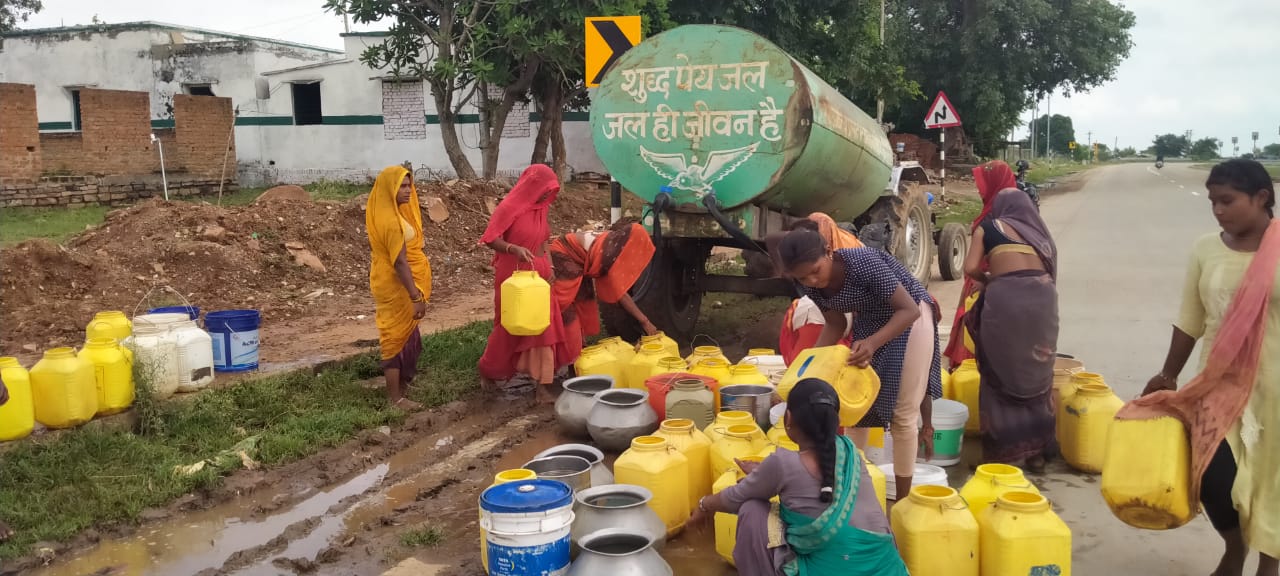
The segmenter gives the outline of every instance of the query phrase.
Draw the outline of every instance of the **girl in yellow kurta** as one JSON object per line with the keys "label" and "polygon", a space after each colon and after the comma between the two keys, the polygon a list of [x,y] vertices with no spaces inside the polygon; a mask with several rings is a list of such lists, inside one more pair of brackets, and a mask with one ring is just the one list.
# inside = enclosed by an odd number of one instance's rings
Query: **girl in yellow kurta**
{"label": "girl in yellow kurta", "polygon": [[[1275,193],[1269,174],[1258,162],[1232,159],[1213,168],[1206,184],[1215,215],[1223,231],[1203,237],[1195,245],[1184,288],[1182,308],[1163,370],[1149,382],[1143,395],[1153,394],[1131,404],[1168,405],[1188,423],[1193,449],[1193,468],[1204,471],[1199,480],[1199,497],[1208,517],[1227,545],[1214,576],[1241,576],[1250,546],[1260,552],[1257,576],[1277,576],[1280,556],[1280,266],[1280,225],[1273,220]],[[1174,394],[1159,391],[1176,389],[1177,378],[1199,338],[1205,339],[1201,376]],[[1219,340],[1243,342],[1236,346],[1216,346]],[[1179,407],[1180,396],[1197,400]],[[1224,363],[1220,356],[1242,354]]]}
{"label": "girl in yellow kurta", "polygon": [[387,387],[388,399],[398,407],[409,410],[418,409],[421,405],[403,397],[405,387],[415,379],[422,344],[418,324],[426,312],[426,304],[431,288],[431,269],[425,252],[418,196],[407,169],[401,166],[385,168],[377,179],[369,196],[366,211],[366,225],[371,249],[370,286],[375,305],[375,319],[379,331],[382,365]]}

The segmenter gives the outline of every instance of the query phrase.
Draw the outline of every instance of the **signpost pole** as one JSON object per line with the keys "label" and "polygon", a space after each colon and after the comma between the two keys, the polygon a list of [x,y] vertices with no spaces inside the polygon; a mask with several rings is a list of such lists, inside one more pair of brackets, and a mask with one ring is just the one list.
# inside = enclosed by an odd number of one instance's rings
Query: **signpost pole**
{"label": "signpost pole", "polygon": [[621,185],[611,174],[610,179],[610,197],[611,201],[610,208],[610,223],[613,224],[618,222],[622,217],[622,206]]}
{"label": "signpost pole", "polygon": [[940,172],[941,178],[941,187],[940,200],[946,200],[946,159],[945,128],[940,129],[940,150],[941,168]]}

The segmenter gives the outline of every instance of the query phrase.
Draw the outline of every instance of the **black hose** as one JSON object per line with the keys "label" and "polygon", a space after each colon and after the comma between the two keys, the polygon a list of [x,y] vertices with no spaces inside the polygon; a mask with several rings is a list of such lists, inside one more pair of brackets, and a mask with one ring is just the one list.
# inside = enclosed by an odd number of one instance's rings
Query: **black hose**
{"label": "black hose", "polygon": [[672,201],[672,197],[669,188],[664,187],[660,193],[655,197],[651,205],[650,212],[653,219],[652,228],[652,240],[656,249],[651,264],[652,269],[656,271],[662,269],[661,264],[663,255],[661,217],[664,212],[670,208]]}
{"label": "black hose", "polygon": [[767,250],[762,247],[752,239],[740,228],[720,211],[721,206],[713,191],[702,198],[702,204],[708,211],[712,217],[743,249],[767,253]]}

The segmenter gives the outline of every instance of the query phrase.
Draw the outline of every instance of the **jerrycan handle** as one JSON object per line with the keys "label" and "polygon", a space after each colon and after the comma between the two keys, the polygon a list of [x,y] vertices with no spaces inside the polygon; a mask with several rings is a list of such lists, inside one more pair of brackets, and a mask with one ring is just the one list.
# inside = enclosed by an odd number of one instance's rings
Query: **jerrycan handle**
{"label": "jerrycan handle", "polygon": [[161,285],[157,284],[152,286],[144,296],[139,301],[135,306],[132,313],[131,318],[136,318],[138,314],[138,310],[145,304],[153,293],[159,288],[162,292],[167,291],[177,296],[189,310],[193,308],[192,304],[185,296],[175,289],[168,285]]}
{"label": "jerrycan handle", "polygon": [[715,347],[719,348],[720,346],[718,342],[714,338],[706,334],[700,333],[695,335],[694,335],[690,341],[690,348],[692,349],[697,347],[698,338],[704,338],[712,343]]}

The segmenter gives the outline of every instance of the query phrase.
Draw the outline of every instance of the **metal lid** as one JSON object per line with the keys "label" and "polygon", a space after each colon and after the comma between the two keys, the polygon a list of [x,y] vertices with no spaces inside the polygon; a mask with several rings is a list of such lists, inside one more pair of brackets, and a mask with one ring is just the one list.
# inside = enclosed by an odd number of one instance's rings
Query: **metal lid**
{"label": "metal lid", "polygon": [[508,483],[490,487],[481,494],[481,508],[486,511],[500,513],[523,513],[540,512],[570,506],[573,502],[573,490],[564,483],[557,480],[537,479]]}

